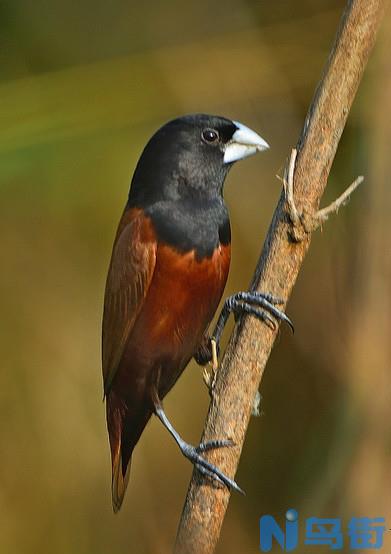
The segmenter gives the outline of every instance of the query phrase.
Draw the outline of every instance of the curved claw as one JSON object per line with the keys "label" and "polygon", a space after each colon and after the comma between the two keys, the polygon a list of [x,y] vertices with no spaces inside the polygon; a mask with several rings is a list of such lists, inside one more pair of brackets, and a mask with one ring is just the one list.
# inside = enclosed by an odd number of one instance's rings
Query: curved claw
{"label": "curved claw", "polygon": [[274,331],[276,328],[276,323],[266,310],[257,308],[246,302],[243,302],[235,306],[234,310],[239,314],[243,314],[243,313],[247,314],[252,315],[263,321],[266,325]]}
{"label": "curved claw", "polygon": [[232,489],[236,491],[241,494],[245,495],[245,492],[238,485],[235,481],[231,479],[221,472],[218,474],[214,471],[207,468],[200,464],[196,463],[195,466],[200,473],[205,476],[209,478],[213,481],[216,481],[221,484],[226,486],[230,490]]}
{"label": "curved claw", "polygon": [[225,486],[225,482],[218,476],[212,472],[208,470],[199,464],[195,464],[195,468],[203,475],[208,477],[209,478],[214,481],[216,481],[224,486]]}
{"label": "curved claw", "polygon": [[293,334],[294,334],[295,331],[294,326],[292,322],[288,316],[283,312],[279,310],[277,311],[279,312],[278,317],[276,314],[276,316],[279,320],[283,321],[288,324]]}
{"label": "curved claw", "polygon": [[[280,321],[283,321],[288,324],[288,325],[294,335],[294,327],[292,322],[288,316],[283,312],[279,310],[273,306],[271,306],[267,308],[273,316]],[[275,330],[276,326],[273,320],[270,321],[273,321],[273,330]]]}
{"label": "curved claw", "polygon": [[[277,327],[275,322],[269,315],[266,311],[261,310],[258,312],[262,313],[262,317],[261,315],[260,317],[273,331],[276,330],[276,326]],[[256,315],[255,313],[252,315]]]}
{"label": "curved claw", "polygon": [[[264,308],[279,321],[283,321],[288,324],[294,334],[294,327],[292,322],[288,316],[280,309],[276,308],[274,304],[283,304],[283,300],[279,299],[270,294],[266,293],[266,294],[256,291],[248,293],[244,292],[236,294],[237,301],[243,301],[250,304],[253,303],[259,306]],[[271,321],[267,320],[262,316],[262,319],[267,323]],[[275,329],[275,325],[273,320],[274,325],[273,329]]]}

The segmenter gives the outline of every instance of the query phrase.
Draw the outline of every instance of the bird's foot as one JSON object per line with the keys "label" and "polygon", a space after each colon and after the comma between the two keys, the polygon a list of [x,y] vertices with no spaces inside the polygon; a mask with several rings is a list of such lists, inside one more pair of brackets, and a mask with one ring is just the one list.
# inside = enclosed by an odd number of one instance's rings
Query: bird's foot
{"label": "bird's foot", "polygon": [[252,315],[263,321],[272,329],[276,330],[276,320],[286,322],[294,332],[293,324],[286,314],[276,306],[285,303],[282,299],[278,298],[271,294],[255,291],[247,292],[241,291],[227,298],[225,302],[213,333],[212,339],[218,345],[224,328],[231,312],[233,313],[236,320],[240,315],[247,314]]}
{"label": "bird's foot", "polygon": [[190,460],[193,464],[203,475],[207,476],[211,479],[239,492],[244,493],[234,480],[228,477],[215,466],[202,457],[201,453],[206,452],[212,449],[234,446],[233,440],[228,439],[207,441],[195,447],[184,441],[175,429],[167,417],[156,393],[153,399],[156,415],[174,438],[184,456]]}
{"label": "bird's foot", "polygon": [[264,293],[256,291],[247,292],[241,291],[227,298],[217,322],[212,336],[210,339],[205,335],[203,343],[195,356],[196,361],[202,365],[209,362],[211,365],[211,369],[204,368],[203,375],[203,379],[209,390],[211,396],[212,396],[216,381],[218,364],[218,358],[220,339],[230,314],[233,313],[236,321],[243,314],[253,315],[262,321],[274,331],[277,326],[276,321],[285,321],[294,333],[293,324],[289,317],[281,310],[275,306],[283,304],[283,300],[269,293]]}
{"label": "bird's foot", "polygon": [[239,487],[235,481],[227,476],[214,465],[202,457],[200,453],[213,449],[232,446],[235,444],[230,440],[214,440],[203,443],[195,447],[182,440],[178,444],[183,455],[190,460],[200,473],[208,477],[212,480],[224,485],[228,488],[244,494],[244,491]]}
{"label": "bird's foot", "polygon": [[286,322],[294,333],[293,323],[286,314],[276,306],[283,304],[283,300],[272,295],[273,294],[254,291],[248,292],[242,291],[230,296],[226,301],[229,311],[233,312],[235,317],[236,318],[244,313],[253,315],[259,319],[265,322],[268,326],[274,330],[276,328],[276,324],[275,320]]}

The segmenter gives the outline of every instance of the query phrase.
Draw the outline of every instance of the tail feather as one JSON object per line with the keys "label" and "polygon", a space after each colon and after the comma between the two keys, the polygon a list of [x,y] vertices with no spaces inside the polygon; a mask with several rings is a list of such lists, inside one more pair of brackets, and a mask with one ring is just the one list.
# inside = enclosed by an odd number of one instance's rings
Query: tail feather
{"label": "tail feather", "polygon": [[121,448],[119,448],[117,454],[113,460],[112,467],[112,501],[113,509],[114,513],[117,513],[121,507],[129,480],[131,462],[130,458],[126,468],[124,475],[122,468],[122,461]]}
{"label": "tail feather", "polygon": [[117,513],[121,507],[129,479],[132,449],[124,452],[124,447],[127,443],[123,441],[123,435],[124,423],[126,419],[127,408],[121,398],[112,390],[106,398],[106,410],[112,465],[112,503],[114,513]]}
{"label": "tail feather", "polygon": [[152,414],[150,410],[142,406],[136,411],[133,405],[133,411],[129,410],[129,407],[112,389],[106,399],[107,422],[111,452],[112,466],[112,501],[114,514],[118,512],[122,504],[129,480],[132,452],[139,439],[141,434]]}

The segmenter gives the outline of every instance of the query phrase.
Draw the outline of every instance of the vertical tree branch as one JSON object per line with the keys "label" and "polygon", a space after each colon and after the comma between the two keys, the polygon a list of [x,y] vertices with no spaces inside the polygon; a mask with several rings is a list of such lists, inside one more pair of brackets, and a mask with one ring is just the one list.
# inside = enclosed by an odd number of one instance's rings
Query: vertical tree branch
{"label": "vertical tree branch", "polygon": [[[284,194],[282,194],[273,217],[251,286],[258,290],[270,292],[279,297],[288,299],[309,246],[312,227],[304,224],[316,215],[340,138],[357,89],[376,38],[387,0],[349,0],[322,78],[308,112],[297,148],[297,157],[293,175],[294,191],[294,202],[301,221],[295,221],[295,228],[302,226],[299,233],[292,233],[292,223],[288,213]],[[250,417],[253,402],[277,333],[254,318],[246,317],[236,326],[219,370],[203,434],[202,441],[227,437],[232,438],[236,445],[232,448],[213,451],[207,457],[229,475],[235,475]],[[230,494],[227,489],[214,486],[194,470],[179,526],[175,548],[175,554],[211,554],[214,550],[219,537]]]}

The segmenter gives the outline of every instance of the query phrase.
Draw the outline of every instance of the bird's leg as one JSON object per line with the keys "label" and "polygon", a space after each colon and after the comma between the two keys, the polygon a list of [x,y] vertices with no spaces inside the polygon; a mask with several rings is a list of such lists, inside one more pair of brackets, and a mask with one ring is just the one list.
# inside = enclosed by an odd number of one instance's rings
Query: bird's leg
{"label": "bird's leg", "polygon": [[220,339],[230,314],[233,313],[236,319],[243,314],[250,314],[265,322],[273,331],[276,327],[275,319],[279,321],[285,321],[291,328],[294,332],[293,324],[286,314],[277,308],[276,305],[282,304],[283,300],[277,298],[270,294],[255,291],[249,292],[239,292],[227,298],[224,304],[212,335],[210,339],[210,346],[212,365],[212,377],[208,379],[207,385],[212,391],[216,377],[216,372],[218,365],[217,358],[217,354],[219,350]]}
{"label": "bird's leg", "polygon": [[228,477],[215,466],[203,458],[200,454],[212,449],[224,447],[233,446],[233,441],[229,439],[214,440],[199,444],[197,447],[185,442],[176,431],[167,417],[164,411],[161,403],[156,393],[154,399],[154,406],[155,414],[173,437],[177,443],[183,455],[190,460],[201,473],[213,480],[239,492],[243,493],[242,489],[237,485],[235,481]]}

